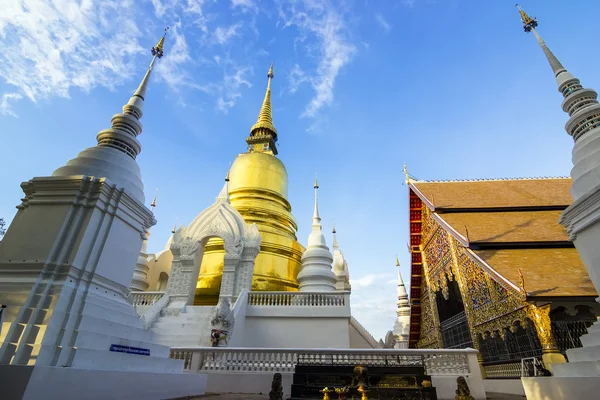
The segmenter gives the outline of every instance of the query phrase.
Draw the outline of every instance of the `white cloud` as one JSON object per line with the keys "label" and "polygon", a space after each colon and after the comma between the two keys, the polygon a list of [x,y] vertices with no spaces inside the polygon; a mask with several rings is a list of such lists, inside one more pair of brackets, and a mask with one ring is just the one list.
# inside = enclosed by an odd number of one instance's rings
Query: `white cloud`
{"label": "white cloud", "polygon": [[248,88],[253,87],[247,76],[253,73],[251,67],[235,65],[231,60],[227,60],[221,64],[223,64],[223,71],[224,75],[222,84],[218,85],[217,88],[219,95],[216,106],[218,110],[226,114],[236,103],[239,98],[241,98],[241,90],[244,86]]}
{"label": "white cloud", "polygon": [[222,27],[220,26],[216,28],[214,32],[214,36],[216,43],[223,45],[227,43],[228,41],[234,37],[239,36],[239,32],[238,31],[241,26],[240,22],[226,27]]}
{"label": "white cloud", "polygon": [[290,86],[289,93],[295,93],[301,84],[309,82],[309,79],[299,65],[295,64],[292,68],[289,75]]}
{"label": "white cloud", "polygon": [[156,67],[157,76],[165,81],[173,90],[178,91],[183,87],[190,87],[193,83],[187,72],[186,67],[192,60],[190,56],[186,38],[181,29],[181,24],[179,23],[170,28],[168,35],[168,41],[165,45],[165,55],[158,63]]}
{"label": "white cloud", "polygon": [[4,93],[0,102],[0,114],[10,116],[17,117],[16,113],[14,112],[10,103],[11,102],[22,99],[22,95],[18,93]]}
{"label": "white cloud", "polygon": [[55,0],[51,2],[39,0],[4,0],[0,17],[0,37],[3,43],[0,55],[0,77],[17,92],[33,101],[54,96],[69,97],[70,88],[76,87],[88,91],[99,85],[111,89],[127,80],[135,70],[132,66],[132,57],[144,50],[138,41],[142,35],[134,20],[133,1],[85,0],[78,3],[66,0]]}
{"label": "white cloud", "polygon": [[390,273],[383,273],[381,274],[368,274],[358,278],[351,280],[352,290],[351,300],[352,304],[352,313],[363,326],[368,327],[369,332],[377,339],[384,338],[386,332],[392,329],[396,313],[395,285],[397,281],[392,279],[394,275]]}
{"label": "white cloud", "polygon": [[375,18],[378,23],[383,29],[385,31],[389,33],[391,31],[392,27],[390,23],[384,18],[382,14],[379,13],[375,15]]}
{"label": "white cloud", "polygon": [[233,9],[239,8],[243,11],[251,11],[255,12],[258,11],[258,7],[254,1],[255,0],[231,0],[231,5]]}
{"label": "white cloud", "polygon": [[279,11],[286,27],[295,27],[300,30],[302,42],[307,35],[317,39],[317,46],[306,46],[310,56],[316,56],[318,60],[315,72],[310,81],[315,92],[314,96],[306,107],[302,115],[306,117],[315,117],[317,113],[322,107],[331,105],[334,97],[333,92],[335,81],[342,67],[350,62],[356,52],[356,48],[348,39],[348,30],[343,13],[326,0],[303,0],[303,1],[282,4]]}

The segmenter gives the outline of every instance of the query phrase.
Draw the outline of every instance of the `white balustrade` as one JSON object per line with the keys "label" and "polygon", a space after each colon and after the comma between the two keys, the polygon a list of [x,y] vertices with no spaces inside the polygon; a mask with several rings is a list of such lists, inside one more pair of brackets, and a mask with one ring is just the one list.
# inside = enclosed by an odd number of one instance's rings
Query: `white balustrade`
{"label": "white balustrade", "polygon": [[349,305],[349,292],[260,292],[248,292],[248,305],[255,306],[284,307],[344,307]]}
{"label": "white balustrade", "polygon": [[145,291],[147,292],[135,292],[133,291],[129,293],[128,299],[129,303],[135,306],[150,306],[159,300],[163,296],[165,292],[159,292],[155,291],[151,292]]}
{"label": "white balustrade", "polygon": [[184,369],[189,372],[205,373],[209,371],[254,373],[259,372],[294,372],[295,365],[323,365],[340,366],[344,365],[389,366],[424,366],[427,374],[434,376],[471,376],[481,378],[481,372],[478,366],[476,349],[455,349],[445,350],[421,349],[417,350],[409,349],[271,349],[265,348],[199,347],[183,348],[174,346],[171,350],[171,358],[185,360]]}

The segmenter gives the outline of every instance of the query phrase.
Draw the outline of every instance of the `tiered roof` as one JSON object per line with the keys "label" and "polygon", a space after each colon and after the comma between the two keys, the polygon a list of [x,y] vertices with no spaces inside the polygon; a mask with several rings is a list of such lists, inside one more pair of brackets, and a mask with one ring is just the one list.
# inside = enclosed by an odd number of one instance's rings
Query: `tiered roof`
{"label": "tiered roof", "polygon": [[471,250],[480,261],[517,287],[520,285],[519,268],[523,273],[528,298],[578,296],[598,296],[582,262],[565,229],[558,222],[561,213],[572,201],[570,192],[571,178],[533,178],[529,179],[511,179],[456,181],[436,181],[432,182],[409,180],[409,187],[433,212],[434,218],[455,237]]}

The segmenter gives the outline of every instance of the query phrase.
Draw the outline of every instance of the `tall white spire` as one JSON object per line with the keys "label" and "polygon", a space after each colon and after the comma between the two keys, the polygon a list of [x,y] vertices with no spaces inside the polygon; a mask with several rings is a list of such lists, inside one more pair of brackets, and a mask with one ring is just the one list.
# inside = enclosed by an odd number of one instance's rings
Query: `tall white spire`
{"label": "tall white spire", "polygon": [[101,131],[97,135],[97,145],[83,151],[75,158],[71,160],[64,166],[54,171],[53,176],[62,176],[85,175],[100,178],[107,178],[118,187],[126,189],[129,195],[143,203],[145,199],[139,167],[135,161],[136,157],[141,151],[141,145],[137,138],[142,131],[140,120],[143,114],[143,109],[147,88],[154,65],[157,59],[162,57],[165,37],[167,30],[156,46],[151,49],[153,57],[149,67],[144,76],[139,86],[127,103],[122,108],[122,112],[113,116],[111,120],[112,127]]}
{"label": "tall white spire", "polygon": [[315,199],[313,216],[312,221],[312,229],[308,239],[308,245],[302,257],[302,268],[297,278],[300,291],[319,292],[327,292],[334,291],[337,278],[332,269],[333,258],[326,244],[325,238],[322,232],[321,220],[319,216],[318,207],[318,191],[319,185],[315,176],[314,190],[315,188]]}
{"label": "tall white spire", "polygon": [[336,286],[336,290],[341,291],[350,291],[351,289],[349,278],[349,273],[348,264],[344,256],[339,247],[337,239],[337,232],[332,217],[333,230],[332,228],[333,238],[333,243],[332,247],[333,251],[333,269],[335,274],[337,278]]}
{"label": "tall white spire", "polygon": [[395,348],[408,348],[410,321],[410,308],[408,296],[402,277],[400,270],[400,265],[397,255],[396,258],[396,264],[398,276],[397,299],[397,317],[393,329],[393,333],[396,338]]}
{"label": "tall white spire", "polygon": [[570,191],[575,201],[600,182],[600,140],[600,105],[597,99],[597,94],[595,90],[583,88],[579,80],[569,73],[556,57],[549,49],[544,41],[535,29],[538,25],[536,19],[529,16],[519,7],[521,18],[525,32],[533,32],[547,59],[554,73],[559,90],[563,96],[562,108],[570,117],[565,126],[567,133],[573,137],[575,144],[572,155],[574,167],[570,173],[574,183]]}

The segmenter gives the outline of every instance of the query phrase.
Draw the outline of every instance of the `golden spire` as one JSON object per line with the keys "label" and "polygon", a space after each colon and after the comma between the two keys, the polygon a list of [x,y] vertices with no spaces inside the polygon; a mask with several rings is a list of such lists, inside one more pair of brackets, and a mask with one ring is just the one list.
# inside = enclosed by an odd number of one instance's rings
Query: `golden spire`
{"label": "golden spire", "polygon": [[257,121],[252,127],[250,135],[246,140],[249,146],[249,152],[267,152],[277,154],[277,150],[275,144],[277,141],[277,131],[273,124],[271,100],[271,81],[274,76],[273,71],[273,64],[272,62],[267,75],[268,81],[265,97],[262,104]]}
{"label": "golden spire", "polygon": [[517,3],[516,6],[518,9],[523,23],[524,31],[529,32],[538,25],[537,21],[533,18],[531,18]]}
{"label": "golden spire", "polygon": [[156,202],[157,198],[158,188],[156,189],[156,193],[150,206],[151,208],[152,213],[153,211],[156,206]]}
{"label": "golden spire", "polygon": [[396,266],[399,267],[400,265],[399,259],[397,254],[396,256]]}

